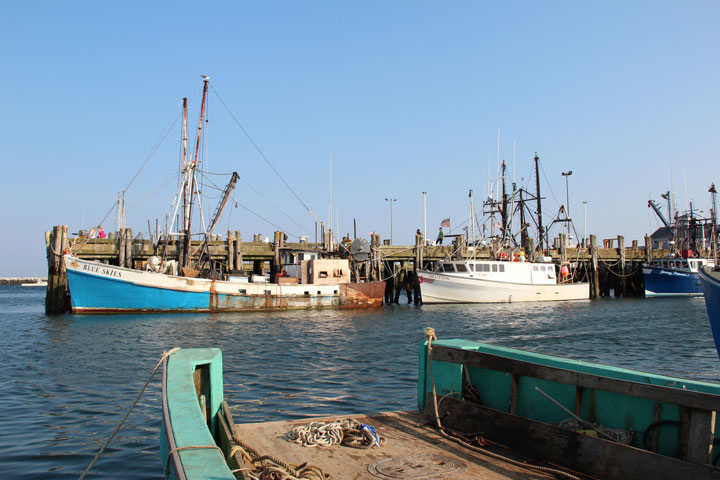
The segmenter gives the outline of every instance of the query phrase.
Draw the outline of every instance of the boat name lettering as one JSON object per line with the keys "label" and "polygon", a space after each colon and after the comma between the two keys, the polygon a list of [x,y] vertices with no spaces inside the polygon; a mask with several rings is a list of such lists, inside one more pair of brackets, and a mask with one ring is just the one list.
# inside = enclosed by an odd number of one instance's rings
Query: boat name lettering
{"label": "boat name lettering", "polygon": [[449,277],[445,275],[439,275],[435,273],[426,273],[428,274],[424,274],[428,279],[435,280],[445,280],[449,279]]}
{"label": "boat name lettering", "polygon": [[115,277],[120,277],[122,276],[121,272],[110,268],[84,264],[83,266],[83,270],[93,273]]}

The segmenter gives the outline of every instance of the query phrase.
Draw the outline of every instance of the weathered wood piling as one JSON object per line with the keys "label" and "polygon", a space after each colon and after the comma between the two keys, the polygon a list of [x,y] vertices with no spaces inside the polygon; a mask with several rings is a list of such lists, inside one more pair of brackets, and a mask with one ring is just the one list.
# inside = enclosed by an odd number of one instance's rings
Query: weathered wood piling
{"label": "weathered wood piling", "polygon": [[67,284],[67,277],[62,259],[63,253],[69,248],[68,228],[65,224],[59,226],[55,226],[51,232],[46,232],[46,244],[48,267],[48,282],[45,308],[46,314],[54,314],[63,313],[69,310],[69,300]]}

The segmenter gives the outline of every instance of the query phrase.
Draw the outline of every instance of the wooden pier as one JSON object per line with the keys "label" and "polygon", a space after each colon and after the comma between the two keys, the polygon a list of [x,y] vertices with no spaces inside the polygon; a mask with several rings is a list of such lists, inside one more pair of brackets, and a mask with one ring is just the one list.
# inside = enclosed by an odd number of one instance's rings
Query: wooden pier
{"label": "wooden pier", "polygon": [[[578,281],[589,281],[591,298],[609,296],[612,289],[615,296],[644,296],[641,264],[666,255],[670,251],[653,249],[650,237],[645,237],[643,247],[635,240],[627,247],[623,236],[603,240],[601,246],[591,234],[587,248],[563,248],[566,239],[562,233],[554,243],[559,246],[546,252],[556,261],[569,262],[573,267],[573,277]],[[46,304],[46,313],[63,313],[69,310],[67,279],[61,259],[62,253],[70,251],[79,258],[132,268],[142,268],[149,258],[158,254],[152,241],[133,234],[132,229],[122,229],[118,232],[111,232],[105,239],[89,239],[81,236],[69,237],[67,225],[60,225],[45,233],[48,267],[48,281]],[[405,291],[409,302],[419,303],[419,287],[415,273],[416,269],[431,267],[433,262],[450,258],[465,258],[490,259],[493,251],[489,246],[475,247],[459,246],[457,237],[452,244],[439,246],[427,245],[421,235],[416,235],[415,244],[410,246],[381,245],[380,235],[372,234],[370,242],[370,260],[355,263],[351,269],[359,278],[371,280],[387,279],[386,303],[398,302],[401,292]],[[279,271],[282,251],[332,252],[329,255],[348,256],[342,243],[333,245],[327,237],[324,243],[286,243],[284,232],[276,231],[271,242],[264,242],[260,234],[253,235],[252,241],[244,241],[240,231],[229,230],[224,238],[220,235],[213,235],[209,245],[209,258],[222,266],[223,271],[239,274],[250,273],[258,274]],[[176,238],[162,243],[166,258],[177,260],[182,253],[181,240]],[[191,251],[201,248],[202,241],[191,241]],[[507,250],[505,254],[510,256],[518,252]]]}

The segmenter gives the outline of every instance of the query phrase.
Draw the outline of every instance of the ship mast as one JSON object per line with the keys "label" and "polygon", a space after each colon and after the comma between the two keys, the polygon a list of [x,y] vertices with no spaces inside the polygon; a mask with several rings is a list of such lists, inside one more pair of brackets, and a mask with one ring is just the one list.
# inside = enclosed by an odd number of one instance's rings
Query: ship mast
{"label": "ship mast", "polygon": [[538,247],[542,252],[544,249],[544,229],[542,223],[541,197],[540,192],[539,167],[539,158],[536,151],[534,159],[536,178],[537,210],[537,215],[539,243]]}
{"label": "ship mast", "polygon": [[502,201],[501,208],[502,232],[502,244],[504,248],[510,236],[510,232],[508,232],[508,216],[507,212],[508,202],[508,196],[506,192],[506,164],[503,159],[502,166],[502,174],[501,178],[502,182]]}
{"label": "ship mast", "polygon": [[[182,136],[182,153],[183,157],[181,170],[182,174],[183,190],[183,230],[185,237],[189,236],[190,224],[190,191],[188,187],[187,139],[187,104],[188,100],[185,96],[183,99],[183,113]],[[187,251],[185,248],[186,241],[183,238],[183,253],[180,260],[180,267],[183,268],[187,264],[186,259]]]}
{"label": "ship mast", "polygon": [[207,93],[208,89],[209,77],[204,76],[204,83],[202,101],[197,133],[196,145],[193,162],[189,167],[190,171],[189,180],[189,203],[186,207],[185,229],[185,233],[183,248],[183,266],[187,266],[189,262],[188,255],[189,255],[191,235],[192,206],[196,187],[196,171],[198,160],[203,120],[204,116]]}

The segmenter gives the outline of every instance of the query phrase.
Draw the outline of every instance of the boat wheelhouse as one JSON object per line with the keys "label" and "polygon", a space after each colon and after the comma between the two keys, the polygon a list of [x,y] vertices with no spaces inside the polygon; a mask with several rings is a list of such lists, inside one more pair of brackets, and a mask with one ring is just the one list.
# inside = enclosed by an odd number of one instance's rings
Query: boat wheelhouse
{"label": "boat wheelhouse", "polygon": [[456,274],[470,278],[478,278],[491,281],[511,283],[524,283],[540,285],[554,285],[558,283],[555,265],[547,263],[534,263],[499,261],[467,260],[459,260],[455,261],[445,261],[439,262],[437,272]]}

